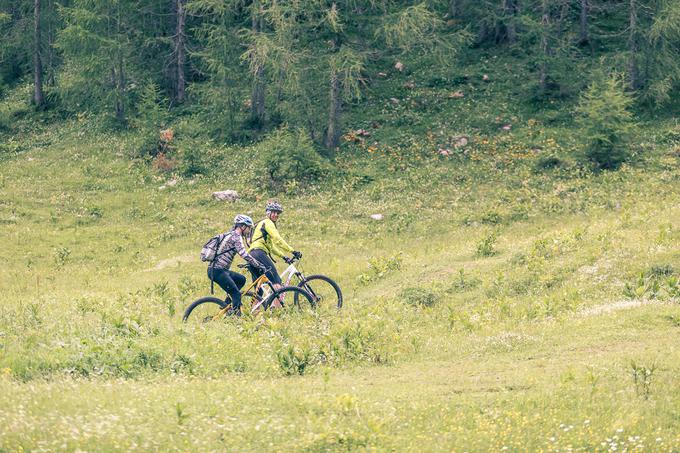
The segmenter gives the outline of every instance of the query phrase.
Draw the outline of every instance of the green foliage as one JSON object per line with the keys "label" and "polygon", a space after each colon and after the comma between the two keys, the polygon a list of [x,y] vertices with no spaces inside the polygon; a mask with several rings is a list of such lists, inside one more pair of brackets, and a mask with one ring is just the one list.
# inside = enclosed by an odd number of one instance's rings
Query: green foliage
{"label": "green foliage", "polygon": [[287,345],[277,352],[277,357],[280,368],[285,375],[303,375],[310,365],[312,356],[311,352],[307,349],[300,350],[291,345]]}
{"label": "green foliage", "polygon": [[498,253],[495,247],[497,240],[497,232],[492,232],[481,239],[478,243],[476,247],[475,256],[480,257],[488,257],[496,255]]}
{"label": "green foliage", "polygon": [[652,265],[647,271],[639,273],[636,279],[625,283],[624,290],[624,295],[630,299],[639,299],[646,298],[650,299],[669,300],[680,298],[680,275],[676,275],[674,267],[670,264]]}
{"label": "green foliage", "polygon": [[631,369],[634,387],[637,395],[647,400],[648,400],[651,394],[651,386],[653,377],[657,367],[655,364],[648,366],[642,365],[632,361],[630,365]]}
{"label": "green foliage", "polygon": [[629,110],[633,100],[625,91],[623,79],[620,75],[615,74],[608,77],[599,77],[591,83],[586,92],[582,95],[578,108],[580,132],[586,149],[586,156],[601,169],[616,169],[631,156],[630,145],[630,139],[635,126],[632,114]]}
{"label": "green foliage", "polygon": [[373,257],[368,260],[368,268],[367,272],[360,274],[358,278],[359,283],[363,284],[367,284],[383,278],[389,273],[401,269],[403,259],[401,251],[393,255],[384,257]]}
{"label": "green foliage", "polygon": [[564,165],[564,162],[556,156],[544,156],[537,159],[534,165],[534,169],[538,172],[555,169],[560,167]]}
{"label": "green foliage", "polygon": [[282,128],[270,134],[268,138],[256,146],[263,161],[263,169],[265,173],[263,180],[276,190],[293,191],[300,185],[310,184],[318,181],[330,171],[330,165],[316,150],[314,145],[309,136],[308,132],[303,129]]}
{"label": "green foliage", "polygon": [[417,287],[410,287],[403,290],[400,294],[398,301],[413,306],[432,307],[438,302],[439,298],[437,294],[429,289]]}

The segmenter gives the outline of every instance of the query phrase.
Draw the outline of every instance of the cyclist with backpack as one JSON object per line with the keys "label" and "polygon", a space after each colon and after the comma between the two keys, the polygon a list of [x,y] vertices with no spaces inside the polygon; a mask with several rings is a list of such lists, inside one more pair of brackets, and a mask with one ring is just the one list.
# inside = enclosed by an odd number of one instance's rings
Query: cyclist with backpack
{"label": "cyclist with backpack", "polygon": [[264,273],[267,269],[246,250],[244,237],[249,237],[254,225],[252,219],[245,215],[237,215],[234,220],[234,225],[231,230],[213,238],[205,245],[201,253],[202,260],[212,262],[208,268],[208,277],[213,281],[217,282],[219,286],[229,294],[232,300],[233,312],[236,316],[240,316],[241,298],[240,290],[246,282],[246,277],[239,273],[229,270],[235,255],[237,252],[252,268]]}
{"label": "cyclist with backpack", "polygon": [[274,284],[276,288],[280,287],[282,282],[274,263],[274,257],[279,257],[287,260],[286,254],[289,254],[298,259],[302,257],[302,253],[293,249],[280,235],[276,226],[276,222],[283,211],[283,208],[279,202],[274,200],[269,200],[266,205],[265,209],[266,217],[255,225],[249,252],[251,256],[264,265],[265,270],[251,268],[251,272],[254,280],[265,272],[268,279]]}

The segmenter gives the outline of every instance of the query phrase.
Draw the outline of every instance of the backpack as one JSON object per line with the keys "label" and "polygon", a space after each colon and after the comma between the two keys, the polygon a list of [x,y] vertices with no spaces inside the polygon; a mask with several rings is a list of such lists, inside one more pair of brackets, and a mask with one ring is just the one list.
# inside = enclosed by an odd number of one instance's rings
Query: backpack
{"label": "backpack", "polygon": [[200,257],[201,261],[208,262],[214,262],[217,258],[219,256],[218,252],[222,243],[230,236],[230,233],[223,234],[219,234],[213,237],[204,244],[202,248],[200,253]]}
{"label": "backpack", "polygon": [[265,219],[262,220],[257,222],[252,230],[249,238],[249,242],[252,243],[256,231],[259,224],[259,229],[261,233],[262,237],[262,239],[266,242],[268,238],[269,233],[266,231],[264,223]]}
{"label": "backpack", "polygon": [[[200,257],[203,262],[210,262],[210,268],[214,269],[216,259],[221,255],[229,251],[230,250],[223,251],[219,253],[222,243],[231,236],[231,232],[227,233],[219,234],[213,237],[204,244],[201,250]],[[211,273],[211,294],[214,294],[214,275]]]}

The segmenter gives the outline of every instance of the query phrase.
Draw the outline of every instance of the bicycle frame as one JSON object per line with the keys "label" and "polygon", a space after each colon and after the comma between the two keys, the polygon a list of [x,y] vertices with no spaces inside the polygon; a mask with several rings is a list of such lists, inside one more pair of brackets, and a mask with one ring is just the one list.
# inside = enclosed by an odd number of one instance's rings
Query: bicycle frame
{"label": "bicycle frame", "polygon": [[291,263],[280,275],[283,282],[285,278],[285,286],[289,286],[293,276],[297,276],[300,280],[304,280],[304,275],[297,269],[294,263]]}
{"label": "bicycle frame", "polygon": [[[265,301],[273,291],[273,287],[266,275],[264,273],[256,279],[243,290],[241,292],[241,296],[247,295],[252,290],[256,296],[262,289],[262,294],[259,301]],[[217,320],[226,315],[227,312],[232,306],[229,304],[215,314],[212,319],[213,321]],[[250,310],[253,311],[259,307],[259,305]]]}

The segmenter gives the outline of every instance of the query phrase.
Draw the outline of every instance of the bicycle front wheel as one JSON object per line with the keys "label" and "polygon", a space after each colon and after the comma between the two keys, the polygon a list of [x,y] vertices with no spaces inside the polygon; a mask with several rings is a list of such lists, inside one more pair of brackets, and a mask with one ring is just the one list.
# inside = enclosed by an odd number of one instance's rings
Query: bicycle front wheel
{"label": "bicycle front wheel", "polygon": [[[313,298],[315,307],[328,306],[334,306],[341,309],[343,302],[343,296],[340,288],[335,281],[328,277],[323,275],[311,275],[301,281],[298,286],[306,291]],[[298,297],[296,294],[295,299],[295,304],[298,305]]]}
{"label": "bicycle front wheel", "polygon": [[214,297],[209,296],[198,299],[188,306],[183,315],[183,321],[188,323],[190,316],[192,322],[201,323],[212,321],[221,314],[226,314],[230,308],[231,302],[229,299],[225,302],[224,300]]}
{"label": "bicycle front wheel", "polygon": [[293,302],[296,306],[301,307],[307,305],[314,309],[314,300],[311,295],[301,288],[293,286],[286,286],[272,293],[264,302],[265,310],[269,309],[277,299],[281,305],[284,306],[288,303]]}

